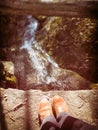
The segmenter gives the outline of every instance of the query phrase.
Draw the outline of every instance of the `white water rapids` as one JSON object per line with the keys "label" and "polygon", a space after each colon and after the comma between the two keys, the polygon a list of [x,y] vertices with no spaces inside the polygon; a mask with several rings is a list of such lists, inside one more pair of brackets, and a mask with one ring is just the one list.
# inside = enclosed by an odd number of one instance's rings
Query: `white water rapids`
{"label": "white water rapids", "polygon": [[58,68],[58,64],[54,62],[54,60],[50,58],[50,56],[43,50],[41,46],[39,46],[39,45],[35,38],[35,33],[37,29],[38,25],[38,24],[37,20],[32,17],[33,16],[29,16],[27,17],[28,19],[29,24],[27,25],[23,40],[22,47],[21,45],[20,49],[26,49],[29,55],[29,57],[33,65],[32,67],[33,67],[37,74],[37,79],[43,83],[45,83],[50,84],[48,83],[52,82],[52,79],[50,75],[49,74],[47,67],[49,67],[49,63],[51,66],[55,66],[53,67]]}

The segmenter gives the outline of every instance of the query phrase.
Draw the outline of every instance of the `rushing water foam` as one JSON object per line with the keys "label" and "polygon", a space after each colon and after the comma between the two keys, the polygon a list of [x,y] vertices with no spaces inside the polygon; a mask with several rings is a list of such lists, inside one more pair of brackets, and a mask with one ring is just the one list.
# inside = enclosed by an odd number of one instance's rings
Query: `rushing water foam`
{"label": "rushing water foam", "polygon": [[33,64],[33,66],[32,66],[35,70],[37,72],[37,76],[38,80],[41,80],[39,81],[44,82],[48,84],[48,83],[52,82],[52,78],[51,77],[48,73],[47,66],[50,64],[55,67],[58,68],[58,64],[53,61],[50,57],[42,48],[35,39],[35,33],[37,29],[38,25],[38,21],[31,16],[26,17],[28,18],[29,24],[28,24],[24,35],[22,47],[21,45],[20,49],[27,49],[29,56]]}

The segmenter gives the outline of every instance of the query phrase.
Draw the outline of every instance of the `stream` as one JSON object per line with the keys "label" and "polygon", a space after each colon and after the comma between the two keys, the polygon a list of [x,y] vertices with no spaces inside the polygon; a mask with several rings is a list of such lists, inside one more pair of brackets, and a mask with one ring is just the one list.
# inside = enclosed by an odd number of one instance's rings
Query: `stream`
{"label": "stream", "polygon": [[29,57],[32,63],[32,67],[35,71],[37,75],[37,80],[43,83],[44,83],[48,84],[52,82],[51,74],[50,73],[52,72],[49,72],[50,67],[54,66],[54,67],[58,68],[59,67],[57,63],[52,59],[51,58],[42,48],[43,47],[39,46],[38,42],[36,40],[36,33],[38,25],[38,21],[34,18],[31,16],[27,16],[28,21],[28,25],[27,26],[24,34],[22,46],[21,45],[20,50],[25,49],[26,49],[29,55]]}

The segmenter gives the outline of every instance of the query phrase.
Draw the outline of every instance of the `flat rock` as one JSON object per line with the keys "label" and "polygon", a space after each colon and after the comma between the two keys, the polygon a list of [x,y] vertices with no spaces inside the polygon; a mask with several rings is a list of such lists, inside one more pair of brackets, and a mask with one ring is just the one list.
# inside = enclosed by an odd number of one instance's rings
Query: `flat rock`
{"label": "flat rock", "polygon": [[34,90],[30,90],[26,91],[14,89],[6,89],[0,88],[1,92],[1,98],[0,107],[2,115],[0,116],[2,117],[1,124],[2,122],[1,129],[4,130],[39,130],[38,108],[38,105],[41,99],[45,96],[50,98],[50,100],[53,96],[58,94],[64,98],[68,106],[70,115],[72,115],[72,116],[80,119],[88,123],[93,125],[98,126],[98,90],[86,90],[68,91],[48,91]]}

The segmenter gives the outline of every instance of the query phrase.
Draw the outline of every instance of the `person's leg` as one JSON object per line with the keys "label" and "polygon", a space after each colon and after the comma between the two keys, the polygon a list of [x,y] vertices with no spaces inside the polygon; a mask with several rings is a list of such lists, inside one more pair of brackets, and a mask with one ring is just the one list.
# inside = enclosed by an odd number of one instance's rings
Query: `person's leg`
{"label": "person's leg", "polygon": [[62,130],[98,130],[98,128],[87,123],[83,121],[78,119],[71,116],[65,112],[61,112],[59,115],[58,113],[57,120],[61,129]]}
{"label": "person's leg", "polygon": [[55,111],[55,116],[56,114],[57,121],[59,124],[59,126],[60,130],[98,130],[98,128],[97,128],[94,126],[92,126],[84,122],[83,121],[73,117],[68,114],[68,110],[67,105],[62,97],[61,97],[57,95],[58,96],[54,96],[53,99],[53,104],[52,102],[53,106],[53,110]]}
{"label": "person's leg", "polygon": [[40,130],[58,130],[58,124],[56,120],[53,116],[49,116],[45,118],[42,123],[40,127]]}
{"label": "person's leg", "polygon": [[94,126],[91,125],[81,120],[74,118],[76,119],[73,123],[72,130],[98,130],[98,127]]}
{"label": "person's leg", "polygon": [[48,100],[46,99],[48,98],[44,98],[40,101],[39,106],[39,110],[38,110],[40,122],[41,126],[40,125],[40,130],[58,130],[58,124],[54,116],[52,111],[52,107]]}

